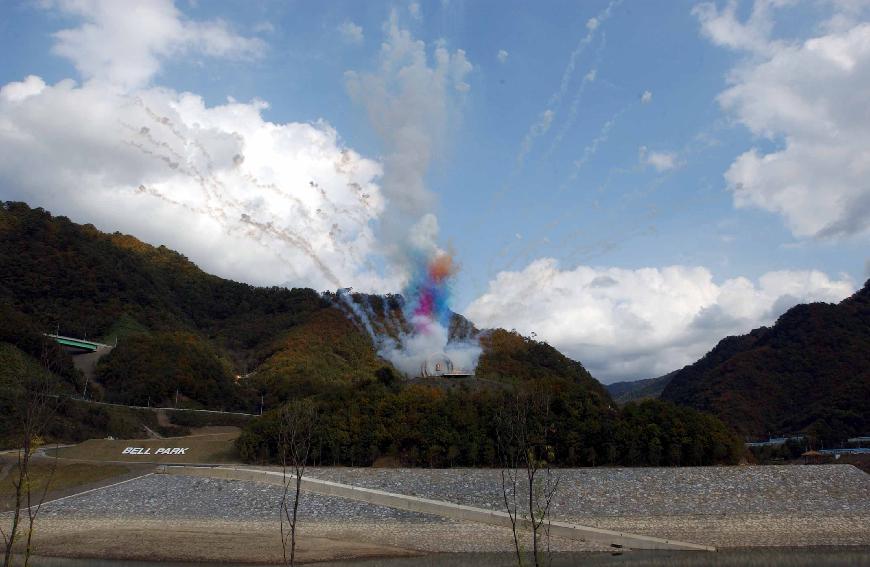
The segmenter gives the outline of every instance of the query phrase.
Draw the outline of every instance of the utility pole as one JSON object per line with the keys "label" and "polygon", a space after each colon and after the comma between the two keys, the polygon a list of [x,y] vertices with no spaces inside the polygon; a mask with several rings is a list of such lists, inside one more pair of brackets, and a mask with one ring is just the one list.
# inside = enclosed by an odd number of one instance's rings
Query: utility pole
{"label": "utility pole", "polygon": [[261,403],[260,412],[260,416],[262,416],[263,412],[264,400],[264,396],[265,395],[261,394]]}
{"label": "utility pole", "polygon": [[177,408],[178,404],[179,389],[177,387],[175,397],[175,408]]}

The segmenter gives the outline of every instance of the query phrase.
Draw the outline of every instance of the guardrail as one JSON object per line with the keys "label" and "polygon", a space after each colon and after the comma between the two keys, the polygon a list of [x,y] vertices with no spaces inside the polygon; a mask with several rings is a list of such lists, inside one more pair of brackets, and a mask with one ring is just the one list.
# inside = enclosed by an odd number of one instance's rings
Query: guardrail
{"label": "guardrail", "polygon": [[213,414],[232,415],[252,417],[256,417],[260,414],[255,414],[240,412],[186,408],[165,407],[151,406],[141,406],[120,404],[91,400],[76,396],[65,396],[71,400],[86,403],[109,406],[136,409],[171,411],[177,411],[196,412]]}

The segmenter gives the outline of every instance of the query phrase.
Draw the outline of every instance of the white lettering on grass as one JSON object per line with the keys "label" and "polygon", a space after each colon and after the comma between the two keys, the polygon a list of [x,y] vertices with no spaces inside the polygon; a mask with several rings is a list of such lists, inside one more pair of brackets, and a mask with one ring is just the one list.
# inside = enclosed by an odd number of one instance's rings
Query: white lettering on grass
{"label": "white lettering on grass", "polygon": [[[154,455],[186,455],[186,451],[190,448],[180,448],[160,447],[155,450]],[[122,450],[122,455],[150,455],[152,448],[150,447],[127,447]]]}

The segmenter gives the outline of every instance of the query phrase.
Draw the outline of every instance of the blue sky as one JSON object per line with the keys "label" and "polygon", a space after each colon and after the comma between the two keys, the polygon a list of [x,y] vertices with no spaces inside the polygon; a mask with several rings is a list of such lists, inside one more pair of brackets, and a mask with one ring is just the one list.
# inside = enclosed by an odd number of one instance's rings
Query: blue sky
{"label": "blue sky", "polygon": [[[335,283],[383,292],[402,285],[402,267],[385,250],[386,230],[380,228],[399,199],[388,154],[403,153],[407,140],[390,133],[408,127],[431,144],[432,155],[416,170],[431,200],[412,216],[434,213],[440,227],[438,246],[451,247],[463,267],[454,284],[453,307],[481,324],[531,331],[587,364],[601,379],[644,378],[688,364],[725,335],[770,323],[787,305],[812,300],[838,301],[864,283],[869,260],[868,158],[858,148],[869,138],[870,117],[857,101],[870,94],[867,6],[847,2],[155,2],[146,5],[160,18],[141,20],[133,9],[119,14],[97,1],[4,3],[0,20],[0,85],[7,85],[0,146],[64,174],[34,181],[21,164],[0,161],[0,198],[21,199],[107,230],[125,231],[179,249],[209,271],[255,283],[309,285],[325,290]],[[329,129],[336,140],[316,138],[321,153],[353,149],[370,185],[374,207],[354,211],[367,229],[332,218],[324,226],[339,227],[346,250],[325,250],[314,235],[309,242],[334,277],[310,267],[313,256],[273,234],[220,224],[220,218],[194,232],[182,218],[197,214],[195,191],[151,162],[127,152],[147,117],[126,114],[132,100],[164,108],[186,126],[191,140],[211,128],[217,133],[198,139],[216,155],[240,155],[211,140],[236,133],[247,166],[258,151],[264,164],[283,160],[292,151],[294,171],[306,170],[305,142]],[[383,48],[399,45],[391,29],[422,43],[423,69],[438,73],[435,51],[440,47],[448,58],[443,83],[420,78],[413,100],[395,86],[412,63],[391,61]],[[63,184],[98,180],[115,207],[68,201]],[[105,111],[80,121],[50,117],[62,97],[79,95]],[[80,154],[74,165],[62,148],[22,142],[13,129],[77,139]],[[276,213],[274,207],[257,201],[265,183],[254,183],[231,202],[250,212],[273,207],[268,215],[291,228],[297,215]],[[229,248],[250,238],[272,249],[273,255],[220,257],[210,242],[230,237]],[[243,110],[257,113],[263,123],[245,133],[232,120]],[[262,146],[270,124],[286,126],[287,143]],[[118,118],[105,121],[109,130],[121,124],[126,133],[87,133],[117,107]],[[395,88],[380,119],[375,84]],[[284,177],[265,164],[245,174],[259,180]],[[179,104],[182,92],[201,96],[201,110]],[[338,216],[342,197],[319,177]],[[145,189],[166,199],[158,206],[142,200]],[[48,97],[60,80],[76,81],[53,99]],[[308,234],[320,225],[295,226],[293,234]],[[240,107],[219,117],[230,96]],[[363,78],[354,94],[348,72]],[[128,23],[138,34],[113,34]],[[141,187],[136,201],[123,201]]]}

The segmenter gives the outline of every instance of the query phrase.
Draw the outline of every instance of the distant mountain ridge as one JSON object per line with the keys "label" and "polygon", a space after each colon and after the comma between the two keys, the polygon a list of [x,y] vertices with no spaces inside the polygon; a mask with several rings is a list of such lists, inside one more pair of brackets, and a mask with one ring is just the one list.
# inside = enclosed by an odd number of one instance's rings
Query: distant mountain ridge
{"label": "distant mountain ridge", "polygon": [[634,381],[617,382],[606,385],[607,390],[616,402],[620,404],[647,399],[656,399],[660,397],[662,392],[673,376],[674,372],[662,376]]}
{"label": "distant mountain ridge", "polygon": [[797,305],[782,315],[772,327],[761,327],[745,335],[725,338],[712,350],[697,362],[672,373],[661,394],[662,399],[713,413],[743,435],[760,437],[770,433],[807,432],[821,439],[836,440],[870,431],[870,279],[862,289],[838,304],[816,303]]}

